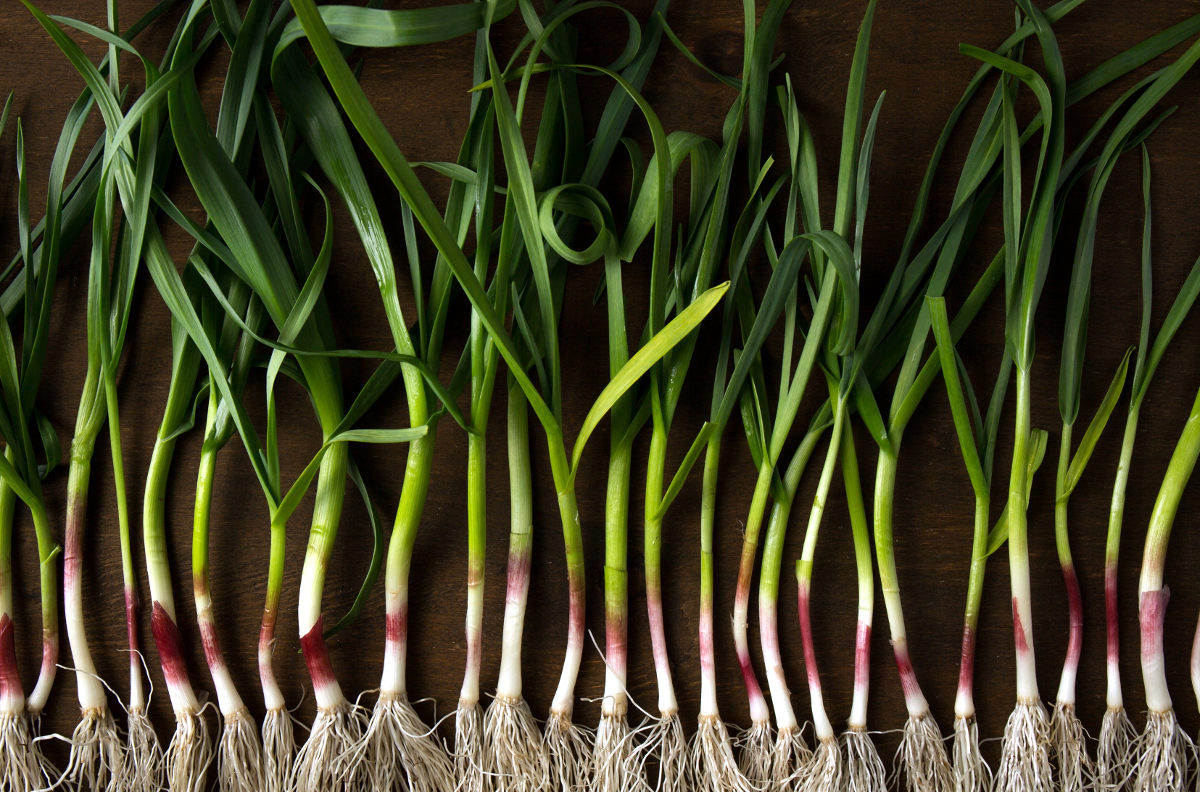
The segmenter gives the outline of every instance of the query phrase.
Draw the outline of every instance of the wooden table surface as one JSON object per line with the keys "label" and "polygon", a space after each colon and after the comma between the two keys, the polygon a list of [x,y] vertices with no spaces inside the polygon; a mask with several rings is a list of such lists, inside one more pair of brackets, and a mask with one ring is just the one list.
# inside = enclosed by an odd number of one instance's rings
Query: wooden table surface
{"label": "wooden table surface", "polygon": [[[959,42],[995,47],[1012,27],[1009,2],[883,1],[875,19],[867,97],[887,89],[873,164],[863,277],[877,286],[895,259],[933,140],[977,63],[957,53]],[[937,720],[948,730],[952,722],[973,503],[941,385],[936,385],[912,422],[900,461],[896,508],[896,549],[916,669]],[[436,701],[438,717],[452,711],[461,679],[466,555],[464,436],[447,421],[440,432],[433,481],[413,562],[410,691]],[[267,565],[267,509],[237,441],[221,455],[213,514],[212,569],[219,634],[244,697],[260,715],[254,647]],[[1138,660],[1135,593],[1144,530],[1160,480],[1200,380],[1200,320],[1187,319],[1149,391],[1129,488],[1121,571],[1122,653],[1127,704],[1139,725],[1143,706]],[[465,124],[472,44],[466,38],[441,45],[366,55],[362,82],[403,149],[413,159],[452,159]],[[1066,596],[1053,549],[1053,469],[1058,437],[1057,370],[1070,258],[1066,251],[1054,261],[1039,317],[1032,417],[1053,438],[1030,504],[1030,530],[1039,679],[1044,697],[1054,695],[1066,642]],[[1137,337],[1141,203],[1139,162],[1131,155],[1118,164],[1101,212],[1082,416],[1090,416],[1120,358]],[[1192,73],[1168,98],[1180,108],[1149,141],[1153,173],[1155,327],[1200,249],[1200,201],[1196,200],[1200,73]],[[795,2],[783,26],[779,46],[818,145],[823,187],[831,197],[846,79],[863,1]],[[35,217],[41,215],[49,157],[64,116],[83,83],[23,7],[0,7],[0,91],[11,90],[24,127]],[[1074,547],[1083,585],[1086,623],[1078,705],[1083,722],[1095,734],[1104,710],[1103,545],[1120,432],[1110,427],[1071,502]],[[540,435],[534,433],[536,522],[533,580],[525,640],[526,693],[535,714],[544,717],[558,676],[566,632],[565,575],[554,497]],[[840,483],[830,500],[815,570],[814,628],[830,717],[842,723],[849,711],[855,611],[854,558]],[[168,314],[147,277],[141,287],[120,380],[122,438],[135,514],[169,379]],[[85,572],[86,619],[99,672],[122,698],[128,682],[112,475],[103,435],[95,456]],[[699,487],[695,476],[668,515],[665,538],[667,629],[685,723],[693,723],[698,704],[697,612]],[[728,626],[744,515],[755,474],[738,429],[727,436],[717,528],[717,646],[722,714],[732,723],[748,724],[747,706]],[[1055,27],[1070,78],[1200,9],[1197,2],[1091,0]],[[1192,486],[1182,502],[1165,574],[1173,593],[1167,620],[1168,675],[1182,722],[1193,735],[1200,723],[1189,687],[1187,660],[1200,599],[1200,536],[1193,530],[1200,487]],[[75,245],[62,269],[41,406],[68,444],[85,367],[85,245]],[[999,737],[1015,694],[1006,554],[998,553],[989,567],[979,639],[977,692],[981,735]],[[575,427],[603,381],[603,311],[590,303],[599,269],[573,270],[563,330],[567,426]],[[342,346],[384,350],[390,341],[370,272],[344,213],[339,210],[337,260],[327,291]],[[733,94],[665,45],[645,90],[665,126],[715,137]],[[499,660],[508,521],[502,396],[489,435],[489,521],[483,687],[493,689]],[[190,522],[199,437],[194,431],[181,440],[168,500],[172,571],[195,685],[211,688],[194,621],[190,581]],[[732,74],[740,69],[741,6],[727,0],[675,0],[668,16],[675,31],[711,67]],[[310,501],[292,521],[276,669],[300,719],[311,720],[313,700],[295,634],[294,606]],[[599,645],[603,640],[602,589],[604,437],[596,436],[577,484],[588,560],[588,625]],[[345,690],[354,694],[377,686],[382,663],[383,596],[379,585],[358,622],[331,641],[332,661]],[[334,617],[349,607],[370,554],[370,533],[362,503],[350,494],[329,572],[325,608]],[[641,534],[636,518],[631,533],[630,691],[639,705],[652,709],[656,699],[641,580]],[[31,686],[38,655],[37,581],[31,533],[23,517],[18,530],[17,629],[22,678]],[[903,705],[879,598],[872,656],[871,728],[887,732],[903,725]],[[318,443],[307,402],[288,384],[281,398],[285,470],[293,476]],[[994,300],[961,345],[975,379],[990,384],[1002,342],[1002,312]],[[385,513],[395,508],[403,462],[403,447],[356,448],[368,484]],[[784,659],[798,712],[808,712],[792,576],[784,574],[780,612]],[[0,252],[8,256],[17,244],[14,138],[10,129],[0,144]],[[707,411],[706,368],[696,363],[672,451],[676,460]],[[578,687],[577,720],[595,723],[604,672],[600,651],[588,649]],[[74,675],[63,670],[44,719],[45,731],[69,733],[77,718]],[[165,738],[172,721],[145,612],[141,631],[156,692],[151,713]],[[1131,78],[1072,109],[1068,139],[1074,141]],[[815,474],[803,482],[784,556],[787,567],[798,556]],[[978,272],[1001,238],[997,211],[985,223],[965,269]],[[103,4],[81,0],[44,0],[42,8],[103,24]],[[619,43],[587,40],[622,30],[610,12],[598,12],[583,35],[598,57]],[[61,533],[66,474],[62,468],[47,482],[51,513]],[[402,398],[372,413],[371,425],[405,425]],[[136,42],[150,53],[161,53],[170,25],[157,25]],[[936,188],[932,218],[946,211],[955,175],[951,169]],[[450,347],[462,348],[468,316],[460,305],[452,320]],[[211,100],[223,75],[224,64],[203,68],[202,89]],[[386,216],[396,217],[396,198],[382,176],[374,177]],[[1006,467],[1012,424],[1006,415],[997,469]],[[261,416],[262,385],[254,381],[247,396],[254,413]],[[641,465],[635,471],[632,514],[641,514]],[[876,454],[859,443],[867,485]],[[121,12],[130,21],[149,3],[127,0]],[[962,162],[966,136],[958,136],[948,162]],[[349,381],[362,382],[366,367],[346,364]],[[584,79],[588,95],[601,96],[607,85]],[[897,735],[885,732],[878,743],[889,756]],[[650,2],[626,3],[643,20]],[[64,632],[62,664],[72,663]],[[750,643],[759,657],[754,618]]]}

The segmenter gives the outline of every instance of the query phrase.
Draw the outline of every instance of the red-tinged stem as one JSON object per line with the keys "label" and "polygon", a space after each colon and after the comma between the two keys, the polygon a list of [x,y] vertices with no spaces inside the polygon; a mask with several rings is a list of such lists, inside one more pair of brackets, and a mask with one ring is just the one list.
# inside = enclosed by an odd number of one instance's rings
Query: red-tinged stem
{"label": "red-tinged stem", "polygon": [[1133,402],[1128,412],[1110,505],[1105,551],[1105,589],[1107,668],[1107,691],[1106,695],[1108,708],[1114,710],[1123,709],[1123,693],[1120,675],[1118,593],[1118,568],[1125,501],[1140,410],[1140,402]]}
{"label": "red-tinged stem", "polygon": [[911,717],[922,717],[928,713],[928,704],[922,692],[908,655],[907,633],[901,600],[893,537],[893,509],[898,461],[896,449],[880,450],[877,464],[874,497],[874,533],[877,565],[895,658],[908,712]]}
{"label": "red-tinged stem", "polygon": [[1069,619],[1069,627],[1068,644],[1058,694],[1058,701],[1065,704],[1075,704],[1075,682],[1082,653],[1083,637],[1083,613],[1081,587],[1073,565],[1064,565],[1062,569],[1068,597]]}
{"label": "red-tinged stem", "polygon": [[273,664],[273,655],[285,559],[286,522],[273,514],[270,529],[270,559],[264,607],[261,618],[258,646],[258,661],[260,681],[266,710],[283,710],[286,704],[274,673]]}
{"label": "red-tinged stem", "polygon": [[182,636],[176,623],[159,602],[154,602],[151,619],[152,630],[160,657],[163,670],[168,686],[172,688],[189,683]]}
{"label": "red-tinged stem", "polygon": [[199,626],[202,644],[210,671],[214,675],[224,672],[226,668],[223,652],[214,621],[208,616],[198,616]]}
{"label": "red-tinged stem", "polygon": [[1076,680],[1082,649],[1083,626],[1082,597],[1080,586],[1073,562],[1069,539],[1068,522],[1069,516],[1067,482],[1071,460],[1072,423],[1064,423],[1060,440],[1060,451],[1056,482],[1055,525],[1056,547],[1067,593],[1069,610],[1069,631],[1067,651],[1062,670],[1057,697],[1058,703],[1074,706],[1076,697]]}
{"label": "red-tinged stem", "polygon": [[1172,708],[1172,701],[1167,688],[1165,670],[1165,659],[1163,645],[1163,632],[1166,610],[1170,595],[1168,588],[1164,586],[1156,591],[1147,591],[1140,593],[1139,616],[1141,640],[1141,657],[1147,707],[1153,713],[1166,712]]}
{"label": "red-tinged stem", "polygon": [[106,694],[97,674],[91,657],[83,617],[82,569],[84,553],[83,543],[85,531],[92,444],[78,441],[72,445],[71,462],[69,467],[66,524],[64,548],[64,598],[68,636],[72,653],[72,662],[76,669],[77,691],[81,710],[105,711],[107,707]]}
{"label": "red-tinged stem", "polygon": [[[472,709],[479,701],[479,679],[482,662],[482,638],[483,600],[485,577],[486,531],[486,444],[482,431],[486,431],[486,422],[476,422],[477,433],[469,436],[467,460],[468,475],[467,498],[468,528],[467,607],[464,627],[466,654],[464,677],[460,693],[460,708]],[[475,409],[472,413],[478,416],[480,409]]]}
{"label": "red-tinged stem", "polygon": [[1198,392],[1180,437],[1173,452],[1156,498],[1146,535],[1139,584],[1139,614],[1141,629],[1142,670],[1148,708],[1152,714],[1166,712],[1172,707],[1167,685],[1162,645],[1165,614],[1169,593],[1163,579],[1167,552],[1173,523],[1185,489],[1200,455],[1200,392]]}
{"label": "red-tinged stem", "polygon": [[962,636],[960,652],[960,666],[958,688],[958,700],[970,702],[970,712],[959,712],[959,707],[956,702],[956,717],[968,717],[974,714],[973,699],[973,685],[977,637],[976,632],[970,625],[964,625]]}
{"label": "red-tinged stem", "polygon": [[510,528],[501,663],[496,695],[512,700],[521,699],[523,690],[522,664],[522,642],[531,571],[532,543],[532,479],[530,464],[527,402],[518,387],[509,391],[507,409],[507,447],[510,499]]}
{"label": "red-tinged stem", "polygon": [[[409,444],[405,468],[404,481],[389,544],[385,578],[385,650],[384,665],[380,688],[382,693],[398,697],[407,693],[406,679],[407,641],[409,618],[409,581],[413,550],[427,495],[434,445],[432,425],[426,436]],[[410,421],[427,420],[423,395],[419,393],[409,404]]]}
{"label": "red-tinged stem", "polygon": [[135,706],[144,704],[144,698],[141,694],[142,669],[139,636],[139,628],[140,598],[135,587],[126,586],[124,592],[128,647],[130,658],[131,686],[133,692],[130,697],[130,705]]}
{"label": "red-tinged stem", "polygon": [[[0,713],[10,717],[23,715],[25,707],[25,697],[19,674],[14,639],[14,631],[11,616],[13,609],[12,545],[16,495],[6,482],[0,481]],[[13,457],[11,447],[5,454],[10,462]]]}
{"label": "red-tinged stem", "polygon": [[1191,678],[1194,694],[1196,696],[1198,705],[1200,705],[1200,619],[1198,619],[1196,631],[1194,635],[1192,650],[1190,658],[1190,670]]}
{"label": "red-tinged stem", "polygon": [[[347,443],[335,442],[329,447],[321,461],[307,547],[301,577],[298,601],[298,621],[302,649],[311,670],[329,667],[329,658],[321,627],[324,583],[330,557],[338,530],[345,493],[345,481],[349,460]],[[344,707],[345,699],[339,686],[330,673],[329,678],[313,676],[314,693],[319,707],[323,712]]]}
{"label": "red-tinged stem", "polygon": [[872,626],[870,622],[860,619],[857,624],[855,648],[854,683],[854,704],[848,726],[853,729],[866,729],[866,708],[867,693],[870,685],[870,659]]}
{"label": "red-tinged stem", "polygon": [[548,432],[548,444],[553,477],[557,491],[560,519],[562,525],[567,569],[569,600],[568,639],[560,680],[551,705],[551,714],[569,717],[573,710],[575,686],[583,654],[586,634],[585,587],[585,573],[582,532],[573,480],[570,475],[569,456],[560,433]]}
{"label": "red-tinged stem", "polygon": [[1036,660],[1033,649],[1032,601],[1028,544],[1028,461],[1031,438],[1031,379],[1029,369],[1018,365],[1016,372],[1016,398],[1014,424],[1014,447],[1008,494],[1008,550],[1016,660],[1017,699],[1022,705],[1041,701],[1036,678]]}
{"label": "red-tinged stem", "polygon": [[[2,613],[0,617],[0,712],[7,714],[20,714],[24,708],[25,697],[19,674],[15,649],[13,623],[8,613]],[[10,578],[6,574],[5,582]]]}
{"label": "red-tinged stem", "polygon": [[736,654],[749,702],[751,719],[758,724],[769,719],[769,711],[751,659],[747,634],[750,592],[756,565],[758,538],[765,513],[774,466],[770,461],[764,460],[761,466],[752,497],[744,533],[734,603],[734,634]]}
{"label": "red-tinged stem", "polygon": [[657,679],[659,712],[664,715],[674,714],[678,708],[670,665],[665,629],[662,595],[662,566],[661,562],[663,519],[658,512],[661,506],[668,430],[664,419],[656,415],[652,430],[647,462],[644,529],[644,571],[649,629]]}
{"label": "red-tinged stem", "polygon": [[714,530],[716,493],[720,451],[720,437],[715,433],[707,444],[703,476],[701,523],[701,542],[698,643],[701,672],[701,702],[699,715],[701,719],[719,717],[716,694],[715,653],[713,616],[714,602]]}
{"label": "red-tinged stem", "polygon": [[955,714],[957,718],[973,718],[976,713],[973,695],[973,689],[978,622],[988,555],[987,548],[990,531],[990,498],[986,488],[976,493],[976,502],[970,572],[964,617],[960,657],[959,683],[955,704]]}
{"label": "red-tinged stem", "polygon": [[915,674],[907,648],[907,642],[894,646],[894,655],[905,699],[910,700],[917,696],[923,695]]}
{"label": "red-tinged stem", "polygon": [[193,518],[192,551],[192,576],[196,615],[208,668],[216,690],[220,711],[228,718],[245,711],[245,705],[227,668],[215,624],[209,574],[209,542],[212,494],[215,482],[216,460],[222,444],[214,434],[214,419],[218,406],[214,400],[209,407],[209,421],[198,470]]}
{"label": "red-tinged stem", "polygon": [[317,621],[307,634],[301,637],[300,642],[309,675],[319,699],[324,691],[336,689],[337,695],[341,697],[341,692],[333,670],[327,646],[323,637],[323,617],[318,617]]}
{"label": "red-tinged stem", "polygon": [[818,739],[823,740],[834,738],[834,732],[824,707],[821,683],[816,657],[811,620],[811,593],[804,574],[801,570],[802,561],[797,564],[798,588],[798,607],[803,651],[809,688],[814,725]]}
{"label": "red-tinged stem", "polygon": [[[1106,563],[1105,574],[1106,638],[1106,649],[1108,676],[1108,705],[1113,708],[1123,706],[1119,674],[1120,658],[1120,639],[1118,593],[1118,572],[1116,564]],[[1113,679],[1117,682],[1114,688]]]}

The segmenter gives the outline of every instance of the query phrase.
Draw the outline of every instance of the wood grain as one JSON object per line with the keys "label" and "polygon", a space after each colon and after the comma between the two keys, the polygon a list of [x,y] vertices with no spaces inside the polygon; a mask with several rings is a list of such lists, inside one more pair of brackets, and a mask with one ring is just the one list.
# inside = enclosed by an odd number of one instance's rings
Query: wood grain
{"label": "wood grain", "polygon": [[[874,160],[864,271],[872,295],[894,261],[929,151],[976,63],[957,53],[959,41],[995,47],[1012,27],[1009,3],[881,2],[873,39],[867,96],[887,90]],[[944,396],[937,385],[914,419],[901,458],[896,509],[897,552],[916,669],[942,727],[951,725],[973,503]],[[413,564],[410,689],[442,716],[453,707],[461,678],[465,600],[465,442],[462,433],[445,421],[439,431],[434,477]],[[243,695],[260,715],[254,649],[266,570],[266,507],[239,446],[232,443],[220,457],[211,554],[219,635]],[[364,59],[363,85],[405,152],[415,159],[452,159],[465,125],[472,45],[462,40],[408,51],[368,53]],[[1135,591],[1142,536],[1161,476],[1200,380],[1200,321],[1186,321],[1147,399],[1129,492],[1121,574],[1126,702],[1138,722],[1143,705],[1137,663]],[[1130,156],[1116,170],[1102,209],[1082,414],[1090,416],[1124,351],[1137,340],[1141,170]],[[1152,138],[1156,326],[1200,248],[1200,202],[1195,201],[1200,75],[1191,74],[1169,98],[1181,106]],[[845,84],[862,2],[796,3],[784,24],[779,47],[817,141],[823,190],[832,195]],[[0,89],[11,91],[24,128],[35,216],[43,204],[46,169],[65,111],[83,84],[24,9],[7,3],[0,10]],[[535,713],[544,716],[556,681],[566,633],[565,574],[548,466],[535,434],[536,529],[533,580],[525,643],[527,696]],[[1104,709],[1102,573],[1103,539],[1120,434],[1108,432],[1070,506],[1087,619],[1078,712],[1094,733]],[[853,552],[841,489],[835,486],[816,563],[814,627],[831,718],[842,722],[849,711],[855,613]],[[170,363],[168,313],[147,279],[141,289],[120,382],[123,442],[135,511],[166,393]],[[96,454],[89,517],[86,617],[99,671],[122,698],[127,675],[111,468],[103,440]],[[673,507],[666,528],[668,635],[685,722],[693,722],[698,702],[697,615],[699,489],[693,480]],[[1056,27],[1069,76],[1077,77],[1115,53],[1200,9],[1196,2],[1092,0]],[[720,702],[726,719],[745,725],[748,712],[727,626],[743,517],[755,474],[739,435],[730,431],[721,482],[717,595]],[[1192,486],[1182,504],[1165,576],[1174,593],[1167,619],[1168,674],[1182,721],[1193,735],[1200,723],[1190,692],[1186,663],[1200,598],[1200,540],[1193,515],[1200,503]],[[68,443],[85,366],[85,249],[77,245],[61,272],[42,407]],[[1030,524],[1039,679],[1044,696],[1053,696],[1066,641],[1066,597],[1053,550],[1053,475],[1043,472],[1033,489]],[[1013,700],[1013,654],[1004,553],[989,566],[978,651],[980,734],[998,738]],[[370,272],[345,213],[338,210],[336,258],[327,293],[343,346],[383,350],[390,343]],[[573,271],[563,329],[567,426],[576,427],[603,382],[603,317],[591,301],[599,270]],[[665,46],[645,91],[668,129],[688,129],[715,138],[732,93]],[[483,680],[490,690],[498,668],[508,516],[502,400],[489,432],[489,527]],[[181,439],[168,502],[172,568],[195,685],[209,687],[190,597],[190,518],[199,439],[195,431]],[[732,74],[740,68],[741,20],[738,3],[676,0],[669,17],[677,33],[711,67]],[[1033,422],[1058,438],[1057,363],[1070,260],[1065,253],[1054,261],[1039,322]],[[357,693],[378,685],[383,641],[383,592],[376,590],[359,622],[331,642],[332,660],[345,690]],[[577,487],[588,556],[588,625],[602,642],[603,436],[591,443]],[[370,533],[362,503],[351,494],[327,580],[326,613],[338,616],[349,606],[371,552]],[[640,530],[631,534],[630,690],[640,706],[653,708],[655,693],[641,578]],[[18,531],[18,650],[27,686],[36,669],[38,591],[31,531],[23,518]],[[904,711],[880,600],[873,653],[870,726],[886,732],[901,727]],[[286,385],[281,403],[285,468],[293,476],[319,442],[306,398]],[[369,447],[354,451],[377,503],[388,513],[397,501],[404,449]],[[989,383],[1002,344],[1000,307],[991,304],[961,347],[973,377]],[[292,616],[284,613],[276,667],[302,721],[313,715]],[[785,662],[799,712],[807,711],[793,581],[785,574],[779,614]],[[16,250],[16,194],[12,132],[0,140],[0,252]],[[697,363],[672,450],[677,460],[708,408],[704,366]],[[73,674],[63,671],[43,723],[46,732],[70,733],[76,718]],[[584,48],[597,56],[618,50],[616,17],[601,11],[585,30]],[[157,686],[151,715],[166,738],[172,720],[144,613],[145,657]],[[294,604],[309,504],[291,522],[286,601]],[[1129,79],[1074,108],[1069,135],[1075,140]],[[998,212],[985,223],[966,269],[978,272],[1000,239]],[[599,651],[588,651],[577,693],[588,700],[601,696],[603,667]],[[44,0],[43,9],[103,23],[103,5],[82,0]],[[799,555],[802,523],[816,477],[805,477],[785,555],[787,563]],[[372,425],[405,424],[399,395],[370,415]],[[47,482],[51,513],[62,526],[65,471]],[[203,66],[203,94],[214,98],[225,68],[219,57]],[[146,52],[160,53],[170,29],[162,23],[136,41]],[[384,177],[372,173],[386,217],[397,217],[396,199]],[[955,176],[950,172],[935,190],[933,218],[946,210]],[[450,349],[462,348],[468,316],[460,305],[452,319]],[[591,700],[577,709],[580,722],[595,722],[600,708]],[[868,483],[875,455],[860,438],[860,457]],[[261,419],[262,386],[254,382],[247,398]],[[641,470],[635,469],[632,514],[641,510]],[[583,80],[587,97],[603,97],[606,84]],[[121,12],[131,20],[149,3],[129,0]],[[362,382],[366,367],[346,364],[348,382]],[[1011,430],[1005,422],[998,465],[1005,465]],[[948,161],[960,162],[967,142],[958,136]],[[897,736],[884,732],[878,742],[889,755]],[[643,20],[650,2],[626,3]],[[779,148],[781,127],[773,118],[772,142]],[[181,255],[187,242],[176,234],[172,250]]]}

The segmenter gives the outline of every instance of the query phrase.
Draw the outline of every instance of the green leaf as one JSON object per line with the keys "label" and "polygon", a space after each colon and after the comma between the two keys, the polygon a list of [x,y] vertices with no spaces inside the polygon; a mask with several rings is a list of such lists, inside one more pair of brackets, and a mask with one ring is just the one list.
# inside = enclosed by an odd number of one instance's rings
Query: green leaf
{"label": "green leaf", "polygon": [[1063,492],[1059,493],[1060,497],[1069,496],[1075,489],[1092,454],[1123,391],[1133,349],[1129,348],[1126,352],[1114,375],[1112,380],[1070,463],[1065,479]]}
{"label": "green leaf", "polygon": [[636,352],[603,389],[586,415],[572,450],[570,473],[572,479],[577,472],[583,450],[589,437],[610,409],[632,385],[672,348],[692,332],[717,304],[729,289],[729,283],[724,283],[706,291]]}
{"label": "green leaf", "polygon": [[959,372],[959,364],[950,329],[944,297],[928,299],[932,329],[941,362],[941,368],[950,404],[956,432],[964,461],[976,497],[986,497],[989,490],[989,480],[980,457],[963,385]]}
{"label": "green leaf", "polygon": [[356,621],[366,604],[377,580],[385,559],[387,544],[383,521],[374,505],[356,462],[352,458],[348,467],[349,475],[364,503],[372,533],[372,553],[367,572],[351,607],[332,627],[324,631],[323,637],[327,640]]}
{"label": "green leaf", "polygon": [[[338,41],[355,47],[392,48],[437,43],[473,33],[483,27],[490,12],[495,22],[508,15],[515,6],[515,0],[503,0],[497,3],[464,3],[434,7],[391,10],[357,6],[327,5],[320,7],[320,14],[331,36]],[[291,20],[284,29],[276,50],[284,48],[305,35],[305,31],[299,20]]]}
{"label": "green leaf", "polygon": [[[1044,430],[1034,429],[1030,434],[1029,453],[1026,461],[1027,499],[1035,475],[1044,460],[1048,442],[1048,433]],[[989,533],[985,556],[989,556],[1004,546],[1008,536],[1008,505],[1006,504],[999,518]]]}
{"label": "green leaf", "polygon": [[708,443],[716,427],[710,422],[705,422],[696,436],[672,478],[661,500],[655,513],[655,519],[662,519],[682,489],[690,472],[705,451]]}
{"label": "green leaf", "polygon": [[323,22],[312,0],[293,0],[292,5],[328,80],[348,117],[413,212],[414,217],[426,231],[495,342],[515,381],[525,394],[532,408],[544,426],[556,426],[556,417],[522,369],[521,359],[506,331],[503,319],[495,313],[485,292],[460,248],[406,159],[363,93]]}

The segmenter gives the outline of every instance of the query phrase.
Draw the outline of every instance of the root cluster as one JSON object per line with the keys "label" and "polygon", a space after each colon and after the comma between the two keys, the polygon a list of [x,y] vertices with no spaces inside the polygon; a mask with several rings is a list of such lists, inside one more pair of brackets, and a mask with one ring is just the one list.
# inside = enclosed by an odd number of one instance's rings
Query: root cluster
{"label": "root cluster", "polygon": [[332,708],[319,708],[309,737],[296,755],[289,789],[295,792],[327,792],[334,789],[349,792],[369,792],[377,788],[369,781],[368,766],[356,760],[359,753],[353,750],[362,740],[366,717],[360,708],[343,700]]}
{"label": "root cluster", "polygon": [[992,788],[992,771],[984,760],[980,750],[978,727],[975,716],[955,719],[952,755],[957,792],[986,792]]}
{"label": "root cluster", "polygon": [[909,717],[904,727],[900,744],[895,757],[894,772],[903,776],[907,792],[954,792],[956,784],[954,770],[948,758],[940,729],[930,712]]}
{"label": "root cluster", "polygon": [[840,746],[835,737],[820,740],[814,753],[813,758],[806,771],[798,780],[795,788],[801,792],[842,792],[846,781]]}
{"label": "root cluster", "polygon": [[545,726],[543,739],[549,760],[550,779],[553,787],[561,792],[584,792],[591,789],[592,749],[591,735],[583,728],[573,722],[568,715],[552,712]]}
{"label": "root cluster", "polygon": [[286,792],[291,781],[296,753],[293,722],[290,713],[282,707],[266,710],[261,730],[262,740],[263,775],[263,792]]}
{"label": "root cluster", "polygon": [[1134,769],[1134,755],[1133,746],[1139,737],[1124,708],[1108,708],[1103,718],[1097,745],[1095,765],[1097,784],[1100,789],[1116,792],[1126,789]]}
{"label": "root cluster", "polygon": [[1162,712],[1148,712],[1145,729],[1132,747],[1136,764],[1134,772],[1132,789],[1136,792],[1181,792],[1187,787],[1191,768],[1195,757],[1195,747],[1189,736],[1180,728],[1173,709]]}
{"label": "root cluster", "polygon": [[790,727],[777,730],[771,757],[770,785],[776,789],[791,789],[812,760],[813,754],[806,743],[800,727]]}
{"label": "root cluster", "polygon": [[498,695],[486,710],[484,720],[484,759],[487,776],[496,792],[537,792],[547,787],[549,776],[549,758],[539,730],[528,705],[523,698],[514,698]]}
{"label": "root cluster", "polygon": [[738,766],[733,754],[732,744],[724,722],[715,716],[701,716],[692,745],[694,779],[698,792],[753,792],[752,788]]}
{"label": "root cluster", "polygon": [[676,710],[648,719],[634,731],[634,756],[637,776],[644,789],[654,792],[689,792],[693,789],[688,747],[682,724]]}
{"label": "root cluster", "polygon": [[596,792],[633,792],[641,787],[641,781],[637,759],[633,746],[633,735],[625,714],[603,713],[597,731],[593,754],[595,786]]}
{"label": "root cluster", "polygon": [[45,759],[33,738],[30,720],[25,714],[1,713],[0,718],[0,790],[32,790],[48,787],[52,781],[58,779],[58,773]]}
{"label": "root cluster", "polygon": [[140,708],[132,708],[127,712],[126,760],[123,766],[119,787],[130,792],[157,792],[163,788],[164,781],[165,759],[161,745],[144,709]]}
{"label": "root cluster", "polygon": [[1051,733],[1056,759],[1059,789],[1063,792],[1080,792],[1093,788],[1095,783],[1095,767],[1088,753],[1086,734],[1073,706],[1058,702],[1055,707],[1051,720]]}
{"label": "root cluster", "polygon": [[775,739],[769,720],[754,721],[750,728],[742,731],[735,741],[735,745],[738,749],[739,768],[746,780],[756,789],[765,789],[771,779],[772,771],[772,757]]}
{"label": "root cluster", "polygon": [[482,710],[478,702],[470,703],[460,701],[456,714],[455,744],[453,754],[454,776],[458,781],[458,792],[484,792],[487,787],[483,763],[483,722]]}
{"label": "root cluster", "polygon": [[351,751],[347,761],[356,765],[362,784],[376,792],[390,792],[394,790],[420,790],[424,792],[452,792],[455,788],[454,766],[442,743],[420,717],[405,695],[383,692],[376,702],[362,737]]}
{"label": "root cluster", "polygon": [[167,787],[172,792],[205,792],[207,788],[207,770],[214,757],[213,746],[209,736],[207,723],[202,713],[188,710],[176,712],[176,728],[165,754]]}
{"label": "root cluster", "polygon": [[72,735],[69,759],[59,782],[67,787],[107,792],[118,789],[124,772],[125,744],[108,708],[100,709],[91,708],[83,711],[81,718]]}
{"label": "root cluster", "polygon": [[995,788],[1007,792],[1050,792],[1055,789],[1050,757],[1050,723],[1045,709],[1040,702],[1028,703],[1018,702],[1007,722],[1002,743],[1000,763],[996,773]]}
{"label": "root cluster", "polygon": [[248,711],[244,707],[224,717],[222,733],[218,744],[217,763],[218,789],[222,792],[258,792],[266,787],[263,763],[263,749],[259,734]]}
{"label": "root cluster", "polygon": [[845,756],[845,789],[849,792],[886,792],[886,774],[882,761],[870,736],[865,730],[852,728],[845,731],[842,736],[842,746]]}

